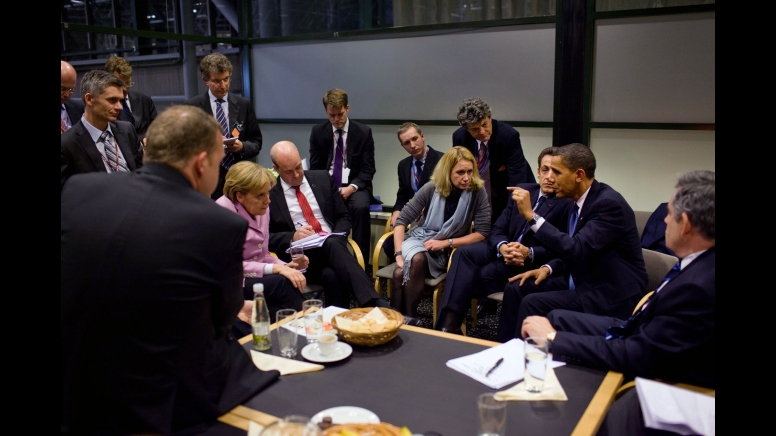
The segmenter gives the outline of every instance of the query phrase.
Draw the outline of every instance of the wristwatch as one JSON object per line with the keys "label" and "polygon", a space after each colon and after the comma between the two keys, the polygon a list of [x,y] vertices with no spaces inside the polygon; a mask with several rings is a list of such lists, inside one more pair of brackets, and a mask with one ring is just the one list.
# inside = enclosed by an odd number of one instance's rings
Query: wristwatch
{"label": "wristwatch", "polygon": [[554,341],[556,336],[557,331],[551,331],[553,332],[549,332],[546,336],[546,340],[550,342]]}
{"label": "wristwatch", "polygon": [[399,256],[397,255],[402,255],[402,251],[400,250],[394,252],[394,257]]}
{"label": "wristwatch", "polygon": [[530,226],[536,225],[540,217],[536,212],[530,220],[528,220]]}

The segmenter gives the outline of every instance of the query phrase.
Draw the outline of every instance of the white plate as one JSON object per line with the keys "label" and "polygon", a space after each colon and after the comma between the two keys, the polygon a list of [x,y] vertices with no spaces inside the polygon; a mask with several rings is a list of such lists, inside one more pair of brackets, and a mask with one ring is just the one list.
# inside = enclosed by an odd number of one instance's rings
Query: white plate
{"label": "white plate", "polygon": [[380,420],[378,416],[370,410],[359,407],[345,406],[340,406],[327,409],[319,412],[312,417],[311,421],[316,424],[321,422],[325,416],[331,416],[333,424],[364,423],[380,423]]}
{"label": "white plate", "polygon": [[333,352],[326,356],[321,356],[317,343],[312,343],[305,346],[301,351],[302,356],[307,360],[318,363],[326,363],[339,361],[348,357],[352,352],[352,348],[349,344],[342,342],[337,342],[337,343]]}

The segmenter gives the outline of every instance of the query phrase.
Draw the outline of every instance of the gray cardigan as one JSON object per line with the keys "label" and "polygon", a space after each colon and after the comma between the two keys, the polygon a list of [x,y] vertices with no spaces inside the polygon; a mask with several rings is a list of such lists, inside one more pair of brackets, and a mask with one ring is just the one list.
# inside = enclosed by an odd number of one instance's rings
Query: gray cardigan
{"label": "gray cardigan", "polygon": [[[430,204],[436,187],[433,182],[429,181],[421,187],[411,199],[406,203],[397,219],[396,224],[400,224],[406,227],[411,223],[418,219]],[[491,209],[486,190],[483,188],[473,192],[473,205],[466,217],[467,221],[474,220],[474,231],[480,233],[487,238],[489,235],[491,227]],[[457,238],[466,234],[455,235]]]}

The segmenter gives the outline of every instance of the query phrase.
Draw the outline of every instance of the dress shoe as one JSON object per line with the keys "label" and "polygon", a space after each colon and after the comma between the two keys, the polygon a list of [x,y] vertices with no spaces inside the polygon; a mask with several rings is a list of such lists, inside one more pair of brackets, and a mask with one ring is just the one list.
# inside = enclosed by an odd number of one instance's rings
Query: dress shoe
{"label": "dress shoe", "polygon": [[420,327],[421,325],[421,321],[419,318],[407,315],[403,315],[404,319],[404,324],[414,326]]}
{"label": "dress shoe", "polygon": [[454,334],[463,335],[462,330],[459,328],[444,328],[444,326],[441,330],[442,332],[446,332]]}

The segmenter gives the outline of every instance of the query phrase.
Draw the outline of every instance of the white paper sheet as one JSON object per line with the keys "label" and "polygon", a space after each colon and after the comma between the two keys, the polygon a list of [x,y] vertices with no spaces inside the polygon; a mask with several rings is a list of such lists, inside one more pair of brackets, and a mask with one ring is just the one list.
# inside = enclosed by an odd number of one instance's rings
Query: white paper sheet
{"label": "white paper sheet", "polygon": [[325,241],[329,236],[335,235],[339,235],[343,236],[347,233],[343,232],[336,232],[328,233],[324,232],[320,232],[295,241],[291,243],[289,247],[285,252],[288,253],[292,247],[300,247],[305,250],[314,248],[321,247]]}
{"label": "white paper sheet", "polygon": [[[515,338],[503,344],[495,346],[473,354],[446,361],[447,366],[484,384],[494,389],[499,389],[509,384],[517,382],[523,379],[524,365],[524,349],[522,340]],[[501,357],[505,360],[487,377],[486,374]],[[551,361],[550,367],[555,368],[566,364],[563,362]]]}
{"label": "white paper sheet", "polygon": [[[286,328],[295,332],[302,337],[306,337],[306,334],[304,326],[304,318],[300,316],[300,317],[293,321],[285,324],[280,327],[282,328]],[[334,316],[339,314],[348,310],[344,308],[335,306],[328,306],[323,309],[323,317],[324,327],[327,323],[331,323],[331,320]]]}
{"label": "white paper sheet", "polygon": [[711,436],[715,436],[715,397],[667,384],[647,379],[636,377],[636,388],[646,427],[675,432],[683,435],[696,434]]}

